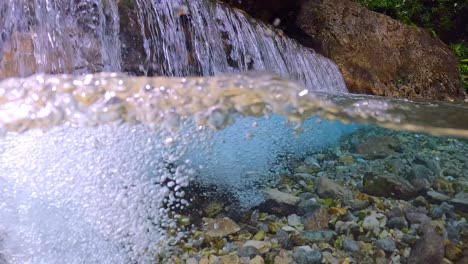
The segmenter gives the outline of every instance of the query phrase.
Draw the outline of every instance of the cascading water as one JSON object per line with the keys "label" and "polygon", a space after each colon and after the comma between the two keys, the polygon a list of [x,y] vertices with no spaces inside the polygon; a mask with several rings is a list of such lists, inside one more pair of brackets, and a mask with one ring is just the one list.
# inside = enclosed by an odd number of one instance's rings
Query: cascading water
{"label": "cascading water", "polygon": [[27,76],[35,72],[56,73],[83,73],[105,71],[120,71],[120,42],[118,37],[119,29],[119,19],[116,1],[112,0],[71,0],[67,1],[61,0],[5,0],[0,3],[0,78],[16,76]]}
{"label": "cascading water", "polygon": [[140,24],[147,61],[144,66],[144,73],[152,72],[152,74],[177,76],[198,75],[208,76],[231,72],[241,72],[251,70],[258,70],[276,73],[283,77],[299,81],[313,90],[331,92],[347,92],[346,88],[342,77],[336,65],[329,60],[317,54],[312,50],[302,47],[294,41],[276,32],[271,28],[251,19],[241,12],[232,10],[221,3],[207,0],[175,1],[168,1],[136,0],[136,13]]}

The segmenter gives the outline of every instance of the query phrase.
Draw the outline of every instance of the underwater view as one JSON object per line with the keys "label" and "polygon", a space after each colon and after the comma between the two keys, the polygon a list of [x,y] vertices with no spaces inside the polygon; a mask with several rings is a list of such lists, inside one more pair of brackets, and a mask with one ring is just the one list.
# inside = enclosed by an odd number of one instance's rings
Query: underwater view
{"label": "underwater view", "polygon": [[[353,82],[348,78],[364,69],[348,72],[341,60],[304,44],[304,39],[282,28],[280,17],[265,23],[248,4],[244,9],[233,1],[189,0],[2,0],[0,8],[0,264],[111,263],[261,264],[368,263],[468,263],[468,98],[462,87],[455,94],[451,88],[462,86],[463,74],[436,86],[435,93],[448,95],[442,99],[425,92],[410,93],[411,77],[388,86],[385,93],[353,91],[355,84],[366,85],[362,79]],[[354,8],[366,8],[351,1],[344,1]],[[433,73],[427,83],[437,82]]]}

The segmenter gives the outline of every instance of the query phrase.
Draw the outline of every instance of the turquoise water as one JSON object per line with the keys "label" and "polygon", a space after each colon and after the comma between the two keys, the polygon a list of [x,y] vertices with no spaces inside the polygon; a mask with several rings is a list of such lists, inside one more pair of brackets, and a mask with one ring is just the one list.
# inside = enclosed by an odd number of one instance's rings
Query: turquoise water
{"label": "turquoise water", "polygon": [[[428,191],[435,191],[443,195],[446,202],[463,212],[466,200],[468,143],[463,137],[467,134],[466,105],[431,102],[415,102],[363,96],[327,96],[316,94],[296,84],[269,76],[231,76],[201,79],[134,78],[112,74],[77,77],[63,76],[40,76],[3,82],[0,122],[4,134],[0,141],[0,181],[2,188],[0,196],[0,226],[3,242],[2,254],[10,263],[81,263],[85,258],[88,263],[152,263],[157,256],[166,256],[198,226],[201,211],[206,207],[197,197],[213,201],[219,200],[237,213],[264,205],[267,198],[263,189],[268,187],[297,196],[305,192],[321,193],[315,181],[322,177],[327,177],[353,191],[394,199],[412,200],[418,196],[429,197]],[[189,228],[178,226],[181,215],[189,217],[194,225]],[[382,126],[417,132],[400,132],[379,127],[374,124]],[[451,113],[443,120],[436,116]],[[211,195],[200,190],[213,190]]]}

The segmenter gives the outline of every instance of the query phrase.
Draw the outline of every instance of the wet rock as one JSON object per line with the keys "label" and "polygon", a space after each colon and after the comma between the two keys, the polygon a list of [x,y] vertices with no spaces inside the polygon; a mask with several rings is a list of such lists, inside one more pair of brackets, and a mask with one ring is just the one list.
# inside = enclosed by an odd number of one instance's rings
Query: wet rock
{"label": "wet rock", "polygon": [[426,224],[421,227],[422,236],[416,243],[412,249],[410,256],[407,263],[423,264],[432,263],[441,263],[444,256],[445,251],[444,246],[444,239],[442,234],[438,233],[433,225]]}
{"label": "wet rock", "polygon": [[314,194],[309,192],[304,192],[306,193],[301,193],[298,197],[302,199],[303,200],[309,200],[313,198],[314,198],[318,197]]}
{"label": "wet rock", "polygon": [[289,215],[287,219],[288,221],[288,225],[293,226],[297,226],[302,224],[302,220],[301,217],[295,214],[291,214],[293,215]]}
{"label": "wet rock", "polygon": [[292,244],[291,239],[290,241],[289,235],[286,231],[282,230],[278,230],[275,236],[273,237],[277,239],[279,244],[284,248],[287,249],[291,248]]}
{"label": "wet rock", "polygon": [[343,242],[343,250],[350,253],[357,252],[360,250],[359,246],[356,241],[353,240],[348,238],[345,238]]}
{"label": "wet rock", "polygon": [[349,221],[345,222],[341,221],[337,221],[335,224],[335,231],[339,234],[348,234],[356,230],[359,226],[355,221]]}
{"label": "wet rock", "polygon": [[324,229],[328,228],[328,222],[330,221],[330,217],[327,211],[328,210],[324,208],[320,208],[320,209],[312,213],[307,214],[303,217],[302,221],[305,230],[317,230]]}
{"label": "wet rock", "polygon": [[378,159],[382,159],[401,151],[401,148],[399,140],[395,138],[387,136],[380,136],[378,137],[372,137],[368,139],[364,142],[360,144],[356,145],[356,151],[361,155],[367,159],[371,160]]}
{"label": "wet rock", "polygon": [[254,247],[259,250],[262,254],[268,252],[271,248],[271,244],[270,242],[253,240],[249,240],[244,243],[243,247],[251,246]]}
{"label": "wet rock", "polygon": [[255,257],[251,260],[249,264],[263,264],[265,263],[263,258],[261,256],[257,256]]}
{"label": "wet rock", "polygon": [[441,202],[445,202],[451,199],[450,198],[450,197],[444,194],[434,191],[431,190],[427,192],[427,195],[431,200]]}
{"label": "wet rock", "polygon": [[300,250],[296,250],[293,254],[293,258],[297,263],[298,264],[318,264],[322,263],[322,259],[323,257],[321,252],[317,250],[310,250],[310,251],[302,249],[298,249]]}
{"label": "wet rock", "polygon": [[240,258],[244,257],[253,258],[258,255],[261,255],[261,252],[256,247],[247,245],[246,247],[245,245],[239,249],[237,253],[237,254]]}
{"label": "wet rock", "polygon": [[324,54],[336,62],[343,75],[349,91],[355,93],[363,93],[399,97],[443,99],[458,98],[462,100],[465,96],[463,86],[458,71],[458,63],[456,58],[451,52],[449,47],[441,41],[431,36],[426,30],[404,24],[384,15],[370,11],[353,1],[331,0],[304,0],[302,4],[295,25],[319,42],[319,46]]}
{"label": "wet rock", "polygon": [[311,243],[325,242],[329,242],[337,236],[336,232],[331,230],[318,230],[314,231],[303,231],[300,236],[304,241]]}
{"label": "wet rock", "polygon": [[443,217],[443,216],[447,214],[448,216],[453,217],[453,215],[452,213],[454,209],[454,207],[444,202],[441,205],[433,207],[430,213],[431,217],[435,219],[439,219]]}
{"label": "wet rock", "polygon": [[415,244],[415,243],[418,239],[418,237],[414,235],[410,234],[404,234],[402,238],[402,242],[407,243],[405,244],[411,245]]}
{"label": "wet rock", "polygon": [[424,165],[414,164],[412,167],[410,174],[410,179],[421,179],[434,180],[435,175],[434,174],[432,171],[425,166]]}
{"label": "wet rock", "polygon": [[274,261],[269,263],[280,264],[288,264],[292,263],[292,261],[289,257],[285,256],[281,257],[283,256],[275,256]]}
{"label": "wet rock", "polygon": [[280,191],[276,189],[268,188],[267,188],[263,190],[264,194],[266,195],[268,199],[271,199],[279,203],[283,203],[291,205],[295,205],[300,202],[300,198],[296,196],[286,193]]}
{"label": "wet rock", "polygon": [[396,250],[396,245],[394,241],[390,238],[384,238],[377,240],[375,243],[376,247],[381,249],[388,253],[391,253]]}
{"label": "wet rock", "polygon": [[413,205],[416,207],[422,207],[426,208],[430,205],[429,204],[426,199],[422,196],[419,196],[413,200]]}
{"label": "wet rock", "polygon": [[321,177],[315,182],[316,187],[316,191],[318,195],[322,198],[330,198],[334,199],[341,198],[352,198],[352,192],[346,188],[325,177]]}
{"label": "wet rock", "polygon": [[468,193],[462,192],[460,192],[452,199],[448,202],[455,207],[455,209],[463,212],[468,213]]}
{"label": "wet rock", "polygon": [[366,193],[377,196],[390,197],[401,199],[410,199],[417,196],[418,192],[408,181],[401,177],[388,173],[383,172],[381,173],[369,172],[365,174],[363,181],[363,191]]}
{"label": "wet rock", "polygon": [[239,225],[230,219],[228,218],[217,219],[207,218],[202,218],[205,223],[205,224],[203,228],[203,232],[207,237],[214,238],[221,238],[226,236],[237,232],[241,229]]}
{"label": "wet rock", "polygon": [[363,229],[369,232],[374,234],[376,237],[380,232],[380,223],[377,218],[375,213],[373,211],[372,213],[364,218],[363,221],[362,225]]}
{"label": "wet rock", "polygon": [[[238,264],[240,260],[238,256],[236,255],[228,255],[221,257],[221,259],[220,264]],[[210,262],[211,264],[211,261]]]}
{"label": "wet rock", "polygon": [[421,213],[413,212],[408,212],[404,215],[406,215],[406,218],[411,225],[415,224],[419,224],[426,223],[432,220],[431,219],[431,218],[425,214]]}
{"label": "wet rock", "polygon": [[322,205],[316,201],[312,200],[302,200],[297,206],[297,214],[301,216],[315,211],[321,208]]}
{"label": "wet rock", "polygon": [[454,244],[452,243],[448,243],[445,247],[445,257],[450,260],[452,261],[456,261],[463,257],[464,250],[461,245]]}
{"label": "wet rock", "polygon": [[393,217],[387,222],[386,226],[391,229],[398,229],[400,230],[404,228],[408,227],[408,222],[402,217]]}

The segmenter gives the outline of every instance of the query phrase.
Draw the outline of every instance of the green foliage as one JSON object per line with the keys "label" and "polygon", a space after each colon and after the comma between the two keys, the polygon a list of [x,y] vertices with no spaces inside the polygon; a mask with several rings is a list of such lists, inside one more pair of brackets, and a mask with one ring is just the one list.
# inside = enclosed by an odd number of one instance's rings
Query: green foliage
{"label": "green foliage", "polygon": [[382,13],[409,25],[418,26],[427,29],[435,37],[439,38],[443,41],[451,46],[454,52],[458,56],[460,70],[465,88],[468,92],[468,26],[468,1],[464,0],[354,0],[371,10]]}
{"label": "green foliage", "polygon": [[461,77],[466,90],[468,91],[468,45],[465,43],[457,43],[459,44],[455,44],[451,45],[452,48],[459,60],[459,65]]}

